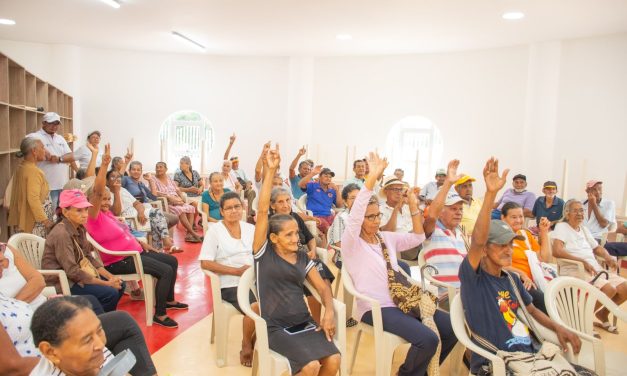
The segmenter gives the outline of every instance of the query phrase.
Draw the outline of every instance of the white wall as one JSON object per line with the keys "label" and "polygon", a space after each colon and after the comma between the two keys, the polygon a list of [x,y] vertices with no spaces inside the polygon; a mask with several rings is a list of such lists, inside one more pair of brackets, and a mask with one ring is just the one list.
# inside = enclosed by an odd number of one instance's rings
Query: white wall
{"label": "white wall", "polygon": [[[187,109],[200,110],[211,122],[217,135],[209,165],[217,166],[233,130],[239,137],[233,152],[239,155],[243,166],[251,172],[262,142],[271,139],[282,143],[284,171],[301,144],[310,144],[309,155],[328,165],[343,176],[345,145],[357,145],[358,156],[376,148],[383,151],[388,130],[404,116],[421,115],[433,121],[441,130],[444,138],[444,159],[461,158],[463,171],[479,177],[484,160],[491,155],[499,156],[503,165],[528,175],[530,189],[537,192],[544,180],[552,179],[561,184],[563,159],[569,159],[568,196],[580,196],[582,182],[593,177],[605,181],[606,195],[621,205],[626,171],[623,155],[627,118],[627,34],[467,52],[373,57],[320,57],[316,58],[222,57],[136,52],[0,41],[0,50],[33,72],[75,96],[76,127],[81,138],[91,129],[101,129],[114,145],[114,153],[120,154],[130,138],[134,137],[137,158],[151,166],[159,157],[158,130],[162,121],[172,112]],[[481,194],[484,185],[478,184],[477,191]]]}

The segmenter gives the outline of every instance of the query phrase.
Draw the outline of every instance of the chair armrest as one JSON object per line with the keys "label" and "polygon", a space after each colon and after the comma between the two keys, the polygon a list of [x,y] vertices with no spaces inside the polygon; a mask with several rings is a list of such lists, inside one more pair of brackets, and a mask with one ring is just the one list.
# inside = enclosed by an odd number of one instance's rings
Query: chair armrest
{"label": "chair armrest", "polygon": [[137,251],[132,250],[126,251],[114,251],[108,250],[103,247],[93,239],[89,233],[86,233],[87,240],[98,250],[98,252],[110,255],[117,256],[123,256],[127,257],[129,256],[133,257],[134,264],[136,272],[143,280],[144,274],[143,265],[141,260],[140,253]]}
{"label": "chair armrest", "polygon": [[61,288],[62,294],[67,296],[71,295],[71,293],[67,276],[64,270],[37,270],[43,275],[53,275],[57,277],[59,281]]}
{"label": "chair armrest", "polygon": [[324,264],[327,264],[328,262],[328,251],[325,249],[320,247],[316,247],[316,253],[318,257]]}

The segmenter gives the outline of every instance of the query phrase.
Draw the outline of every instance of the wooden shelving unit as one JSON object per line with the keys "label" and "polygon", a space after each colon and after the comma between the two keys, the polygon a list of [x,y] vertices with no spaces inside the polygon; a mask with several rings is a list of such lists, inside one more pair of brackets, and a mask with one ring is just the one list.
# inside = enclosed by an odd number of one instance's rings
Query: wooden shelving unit
{"label": "wooden shelving unit", "polygon": [[[73,98],[54,86],[39,78],[0,52],[0,201],[3,201],[7,186],[20,161],[15,155],[23,138],[27,135],[40,129],[43,116],[46,112],[57,112],[62,118],[62,126],[59,130],[59,134],[73,133]],[[6,241],[8,237],[7,212],[0,204],[0,241]],[[43,107],[43,111],[36,110]]]}

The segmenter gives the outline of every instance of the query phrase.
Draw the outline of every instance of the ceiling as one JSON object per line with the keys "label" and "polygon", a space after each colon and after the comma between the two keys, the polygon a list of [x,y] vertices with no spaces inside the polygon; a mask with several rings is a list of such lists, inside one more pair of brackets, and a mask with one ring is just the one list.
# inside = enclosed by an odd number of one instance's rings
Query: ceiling
{"label": "ceiling", "polygon": [[[170,35],[171,30],[179,31],[207,47],[205,53],[225,55],[305,56],[398,54],[479,49],[616,33],[627,31],[627,0],[323,0],[119,0],[122,7],[115,9],[97,0],[0,0],[0,18],[10,18],[18,23],[14,26],[0,26],[0,39],[35,42],[69,44],[77,46],[185,53],[203,53]],[[502,20],[501,13],[512,10],[523,11],[527,17],[517,21]],[[353,35],[351,41],[338,41],[335,36],[342,33]]]}

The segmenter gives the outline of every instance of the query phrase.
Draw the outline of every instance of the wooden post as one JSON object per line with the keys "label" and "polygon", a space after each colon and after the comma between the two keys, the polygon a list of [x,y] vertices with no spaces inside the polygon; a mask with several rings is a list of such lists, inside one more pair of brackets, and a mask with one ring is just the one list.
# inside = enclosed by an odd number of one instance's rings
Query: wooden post
{"label": "wooden post", "polygon": [[348,174],[349,156],[349,147],[350,146],[346,145],[345,154],[345,161],[344,176],[344,180],[347,180],[348,178]]}
{"label": "wooden post", "polygon": [[131,138],[130,145],[130,150],[131,154],[135,155],[134,154],[134,138]]}
{"label": "wooden post", "polygon": [[200,166],[201,174],[205,174],[206,173],[205,164],[205,154],[206,140],[202,139],[204,140],[201,140],[201,157]]}
{"label": "wooden post", "polygon": [[562,185],[562,195],[564,200],[567,201],[568,199],[568,188],[567,190],[568,182],[568,160],[564,159],[563,165],[562,178],[561,187]]}
{"label": "wooden post", "polygon": [[309,159],[309,145],[307,145],[309,144],[305,145],[306,150],[305,159]]}
{"label": "wooden post", "polygon": [[321,164],[319,150],[320,152],[320,145],[318,144],[316,144],[315,163],[317,164]]}
{"label": "wooden post", "polygon": [[356,145],[354,145],[353,148],[353,156],[352,161],[355,161],[357,159],[356,152]]}
{"label": "wooden post", "polygon": [[[580,187],[586,187],[586,184],[588,180],[587,165],[587,159],[584,158],[582,164],[582,185],[581,183]],[[579,187],[576,189],[580,189]]]}
{"label": "wooden post", "polygon": [[624,187],[623,202],[623,216],[627,216],[627,174],[626,172],[625,177]]}
{"label": "wooden post", "polygon": [[166,140],[161,140],[161,148],[160,157],[162,158],[159,160],[165,162],[166,156]]}
{"label": "wooden post", "polygon": [[418,180],[419,162],[419,151],[417,148],[416,153],[415,163],[414,174],[414,186],[418,186]]}

